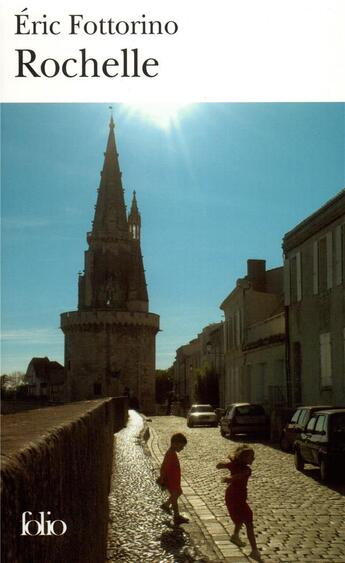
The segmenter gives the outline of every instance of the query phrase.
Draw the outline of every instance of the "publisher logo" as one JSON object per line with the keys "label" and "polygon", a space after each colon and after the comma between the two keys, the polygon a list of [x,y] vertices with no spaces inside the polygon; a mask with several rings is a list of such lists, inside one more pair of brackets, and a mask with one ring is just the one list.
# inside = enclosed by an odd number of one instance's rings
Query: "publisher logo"
{"label": "publisher logo", "polygon": [[29,519],[33,513],[29,511],[25,511],[22,515],[22,530],[21,535],[23,536],[27,535],[32,536],[59,536],[64,535],[67,529],[66,523],[62,520],[51,520],[45,517],[51,515],[51,511],[43,512],[39,512],[39,519]]}

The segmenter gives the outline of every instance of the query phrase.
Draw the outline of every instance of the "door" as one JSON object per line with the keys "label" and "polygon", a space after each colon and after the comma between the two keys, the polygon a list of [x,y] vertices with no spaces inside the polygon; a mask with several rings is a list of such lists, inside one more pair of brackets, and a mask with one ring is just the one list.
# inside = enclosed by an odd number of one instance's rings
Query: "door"
{"label": "door", "polygon": [[327,419],[326,415],[319,414],[316,419],[315,427],[310,440],[310,451],[311,461],[317,466],[319,462],[319,453],[323,446],[325,442],[326,438],[326,423]]}
{"label": "door", "polygon": [[308,463],[313,463],[312,446],[312,439],[314,431],[316,421],[316,417],[314,415],[309,421],[305,430],[301,435],[300,444],[300,450],[303,460]]}

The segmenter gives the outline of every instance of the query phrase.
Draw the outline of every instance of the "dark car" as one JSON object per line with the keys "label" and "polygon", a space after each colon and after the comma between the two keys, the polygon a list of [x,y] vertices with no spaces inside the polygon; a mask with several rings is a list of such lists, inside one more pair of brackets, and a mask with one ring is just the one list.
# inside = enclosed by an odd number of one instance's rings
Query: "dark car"
{"label": "dark car", "polygon": [[326,481],[336,469],[344,475],[345,465],[345,409],[330,409],[315,412],[310,419],[305,430],[296,440],[294,445],[295,467],[301,472],[304,468],[304,464],[307,463],[320,467],[320,472],[321,480]]}
{"label": "dark car", "polygon": [[325,409],[336,408],[330,405],[315,405],[311,406],[301,406],[297,408],[293,415],[291,419],[285,426],[281,434],[280,439],[280,446],[283,451],[292,451],[295,441],[305,429],[310,419],[314,412]]}
{"label": "dark car", "polygon": [[265,437],[269,437],[269,419],[262,405],[261,404],[245,403],[235,403],[227,407],[224,415],[220,421],[220,432],[222,436],[228,435],[231,439],[237,434],[243,434],[241,433],[260,435]]}

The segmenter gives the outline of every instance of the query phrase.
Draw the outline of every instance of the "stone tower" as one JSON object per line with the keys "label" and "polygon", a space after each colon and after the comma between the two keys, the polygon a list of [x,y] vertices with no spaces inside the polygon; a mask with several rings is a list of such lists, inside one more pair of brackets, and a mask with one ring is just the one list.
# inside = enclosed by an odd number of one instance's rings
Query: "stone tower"
{"label": "stone tower", "polygon": [[137,398],[142,412],[149,414],[154,412],[155,392],[155,337],[159,329],[159,316],[148,312],[148,296],[140,244],[141,219],[134,191],[130,214],[127,218],[114,131],[114,122],[111,116],[107,144],[92,228],[87,237],[88,248],[85,253],[85,270],[79,276],[79,289],[78,310],[61,314],[61,328],[65,336],[65,364],[69,397],[72,401],[119,395],[129,392],[131,397]]}

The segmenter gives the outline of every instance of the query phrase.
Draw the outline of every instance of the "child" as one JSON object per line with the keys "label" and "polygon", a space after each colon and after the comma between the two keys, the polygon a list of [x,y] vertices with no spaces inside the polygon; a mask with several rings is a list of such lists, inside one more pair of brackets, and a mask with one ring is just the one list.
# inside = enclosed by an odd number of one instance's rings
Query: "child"
{"label": "child", "polygon": [[225,499],[226,504],[230,517],[235,525],[233,534],[230,540],[235,544],[240,547],[244,545],[239,536],[240,529],[243,523],[245,524],[248,538],[251,548],[250,557],[257,561],[261,561],[260,554],[257,547],[254,533],[253,520],[253,514],[251,509],[247,503],[247,483],[251,473],[251,469],[249,466],[254,462],[254,450],[249,446],[245,444],[237,447],[233,455],[229,456],[230,462],[221,462],[216,465],[217,470],[225,468],[230,470],[231,477],[226,477],[222,480],[229,484],[226,490]]}
{"label": "child", "polygon": [[187,443],[186,437],[181,433],[176,433],[171,438],[171,444],[164,457],[160,470],[160,476],[157,481],[162,486],[167,488],[170,495],[166,502],[161,505],[161,508],[166,512],[170,513],[170,506],[172,507],[174,516],[174,524],[177,525],[188,522],[189,520],[180,515],[178,505],[178,497],[182,494],[181,483],[181,471],[177,452],[182,451]]}

